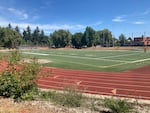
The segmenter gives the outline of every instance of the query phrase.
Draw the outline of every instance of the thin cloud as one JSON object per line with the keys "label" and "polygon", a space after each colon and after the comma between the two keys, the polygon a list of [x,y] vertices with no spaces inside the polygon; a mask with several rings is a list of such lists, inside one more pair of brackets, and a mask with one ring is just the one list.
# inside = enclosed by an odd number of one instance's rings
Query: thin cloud
{"label": "thin cloud", "polygon": [[149,9],[145,10],[145,11],[140,14],[142,15],[146,15],[150,14],[150,9]]}
{"label": "thin cloud", "polygon": [[20,10],[13,8],[8,8],[8,11],[21,19],[28,19],[28,15],[29,14],[25,13],[25,11]]}
{"label": "thin cloud", "polygon": [[142,21],[136,21],[134,22],[133,23],[133,24],[140,25],[142,25],[146,23]]}
{"label": "thin cloud", "polygon": [[113,19],[111,20],[114,22],[124,22],[125,21],[124,16],[118,16]]}
{"label": "thin cloud", "polygon": [[101,21],[88,25],[91,26],[98,26],[102,24],[102,22]]}
{"label": "thin cloud", "polygon": [[32,30],[36,28],[38,25],[39,28],[44,30],[45,31],[52,31],[60,29],[71,30],[69,31],[76,30],[82,30],[86,28],[86,26],[85,25],[77,24],[37,24],[27,23],[23,22],[25,23],[22,22],[18,23],[20,22],[17,23],[9,21],[1,17],[0,18],[0,24],[3,28],[4,27],[8,26],[9,22],[13,27],[18,26],[19,26],[20,29],[22,29],[21,32],[22,30],[27,28],[27,26],[31,26],[30,27]]}

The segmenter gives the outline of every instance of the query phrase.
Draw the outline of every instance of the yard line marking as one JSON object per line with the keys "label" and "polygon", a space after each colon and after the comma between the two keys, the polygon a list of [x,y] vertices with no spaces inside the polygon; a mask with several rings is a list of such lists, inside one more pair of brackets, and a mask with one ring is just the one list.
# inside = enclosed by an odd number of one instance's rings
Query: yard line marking
{"label": "yard line marking", "polygon": [[22,53],[27,54],[39,55],[48,56],[49,54],[37,53],[26,52],[22,52]]}
{"label": "yard line marking", "polygon": [[101,58],[97,58],[85,57],[73,56],[61,55],[53,54],[49,54],[52,56],[59,56],[66,57],[75,58],[86,59],[99,60],[107,61],[118,62],[131,62],[129,61],[117,60],[107,59]]}
{"label": "yard line marking", "polygon": [[146,61],[150,60],[150,58],[145,59],[137,60],[130,62],[132,63],[136,63]]}
{"label": "yard line marking", "polygon": [[133,53],[131,54],[125,54],[113,56],[103,57],[99,57],[102,58],[113,58],[123,56],[127,56],[140,54],[142,53]]}
{"label": "yard line marking", "polygon": [[100,67],[103,68],[108,68],[118,66],[127,64],[140,63],[138,62],[149,61],[150,59],[150,58],[146,58],[148,59],[144,59],[132,61],[123,63],[117,64],[106,66]]}

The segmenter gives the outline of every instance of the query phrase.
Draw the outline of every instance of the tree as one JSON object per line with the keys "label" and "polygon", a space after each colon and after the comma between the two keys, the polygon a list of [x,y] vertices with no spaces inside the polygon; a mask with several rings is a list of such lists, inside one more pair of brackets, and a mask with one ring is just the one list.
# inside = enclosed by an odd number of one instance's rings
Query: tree
{"label": "tree", "polygon": [[18,47],[21,43],[22,39],[19,33],[9,28],[0,28],[0,44],[2,47],[11,48],[17,48],[17,45]]}
{"label": "tree", "polygon": [[83,33],[79,32],[80,33],[75,33],[72,38],[72,44],[75,48],[79,48],[78,49],[82,47],[82,43],[81,42],[83,35]]}
{"label": "tree", "polygon": [[40,36],[40,31],[38,27],[37,26],[32,35],[32,40],[31,40],[34,45],[38,45],[38,43],[40,39],[39,40]]}
{"label": "tree", "polygon": [[38,42],[41,46],[49,44],[48,43],[48,37],[46,36],[45,35],[43,30],[42,29],[39,35],[39,42]]}
{"label": "tree", "polygon": [[107,46],[108,47],[113,45],[113,40],[112,36],[111,31],[110,31],[107,29],[102,29],[104,30],[100,30],[96,32],[96,44],[100,44],[102,46]]}
{"label": "tree", "polygon": [[94,29],[93,29],[90,27],[86,27],[86,29],[82,38],[82,45],[87,45],[85,46],[90,47],[94,45],[95,36],[95,32]]}
{"label": "tree", "polygon": [[127,44],[128,46],[132,46],[133,45],[133,41],[131,37],[130,36],[127,40]]}
{"label": "tree", "polygon": [[23,31],[23,39],[24,39],[26,44],[31,44],[32,36],[31,30],[29,25],[26,29],[26,30]]}
{"label": "tree", "polygon": [[10,29],[12,29],[12,27],[10,23],[8,25],[9,30]]}
{"label": "tree", "polygon": [[20,30],[18,26],[16,26],[15,29],[16,32],[20,33]]}
{"label": "tree", "polygon": [[121,46],[125,46],[126,42],[126,38],[124,34],[121,34],[119,37],[120,44]]}
{"label": "tree", "polygon": [[50,37],[51,39],[53,44],[56,48],[65,47],[70,45],[71,37],[72,36],[70,32],[62,29],[61,29],[57,31],[54,31],[51,35],[50,33]]}

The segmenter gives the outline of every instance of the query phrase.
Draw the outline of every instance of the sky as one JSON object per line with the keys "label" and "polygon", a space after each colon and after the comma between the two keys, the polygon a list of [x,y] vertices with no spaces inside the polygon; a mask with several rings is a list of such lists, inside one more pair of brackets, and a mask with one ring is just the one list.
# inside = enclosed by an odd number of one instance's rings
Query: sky
{"label": "sky", "polygon": [[18,26],[21,30],[25,29],[29,25],[33,31],[37,25],[40,29],[44,30],[45,34],[49,35],[51,33],[56,30],[61,29],[69,30],[72,33],[80,32],[84,32],[86,27],[88,26],[92,27],[96,31],[104,29],[108,29],[112,32],[113,36],[118,37],[122,32],[125,36],[130,37],[140,36],[143,35],[150,36],[150,0],[0,0],[0,26],[2,27],[6,27],[10,23],[13,27]]}

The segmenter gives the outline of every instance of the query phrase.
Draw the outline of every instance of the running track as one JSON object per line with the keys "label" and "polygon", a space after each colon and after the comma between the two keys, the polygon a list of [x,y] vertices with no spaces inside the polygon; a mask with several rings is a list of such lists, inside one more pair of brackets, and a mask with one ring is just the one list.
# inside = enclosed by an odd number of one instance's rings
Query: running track
{"label": "running track", "polygon": [[[48,68],[46,67],[42,69],[43,74],[44,73],[47,73],[49,70],[51,73],[48,77],[44,77],[40,79],[37,80],[38,86],[41,88],[52,89],[56,89],[61,90],[65,87],[75,86],[79,89],[80,89],[86,93],[96,94],[103,95],[112,95],[116,96],[133,98],[150,100],[150,66],[147,66],[145,67],[133,70],[131,70],[127,72],[99,72],[89,71],[75,70],[71,70],[56,68]],[[116,89],[116,94],[112,93],[112,90]]]}
{"label": "running track", "polygon": [[[68,87],[75,86],[79,89],[80,89],[86,93],[104,95],[112,95],[116,96],[133,98],[150,100],[150,65],[145,67],[133,70],[131,70],[127,72],[99,72],[89,71],[75,70],[71,70],[56,68],[51,68],[45,67],[41,69],[41,71],[42,75],[46,75],[48,77],[44,77],[37,80],[38,85],[40,88],[49,89],[54,89],[61,90],[65,88],[63,87]],[[0,61],[0,71],[2,71],[7,67],[7,63],[4,61]],[[111,90],[116,89],[116,94],[113,94]]]}

